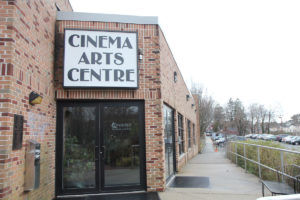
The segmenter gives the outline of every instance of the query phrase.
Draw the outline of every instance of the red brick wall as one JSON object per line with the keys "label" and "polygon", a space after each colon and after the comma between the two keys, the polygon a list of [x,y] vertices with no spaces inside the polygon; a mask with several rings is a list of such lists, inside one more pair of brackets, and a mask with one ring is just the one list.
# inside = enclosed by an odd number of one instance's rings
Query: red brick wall
{"label": "red brick wall", "polygon": [[[179,147],[178,142],[176,142],[176,149],[177,170],[180,171],[187,161],[189,159],[196,155],[198,151],[198,144],[197,135],[196,138],[195,143],[193,143],[193,138],[191,138],[192,145],[190,149],[188,146],[187,120],[191,120],[191,130],[192,132],[192,124],[195,124],[195,133],[197,133],[196,118],[196,107],[195,102],[186,85],[170,49],[164,36],[162,30],[160,30],[160,46],[161,52],[160,59],[161,73],[161,77],[162,85],[161,83],[162,98],[163,102],[171,106],[175,111],[175,133],[176,141],[178,140],[178,129],[177,122],[179,112],[184,118],[183,123],[184,124],[185,148],[185,154],[180,156],[179,153]],[[177,74],[177,82],[174,81],[174,72],[178,73]],[[186,95],[190,96],[189,100],[187,100]],[[193,133],[191,132],[191,137],[193,137]],[[194,106],[191,105],[194,104]]]}
{"label": "red brick wall", "polygon": [[[50,199],[54,197],[55,130],[56,130],[56,103],[54,97],[53,72],[54,50],[54,32],[56,16],[56,9],[55,2],[59,6],[61,10],[72,10],[68,0],[40,0],[36,1],[30,0],[25,1],[19,0],[0,0],[0,110],[0,122],[1,126],[0,143],[0,199]],[[41,183],[39,189],[24,194],[24,165],[26,142],[29,139],[34,139],[41,143]],[[12,150],[13,116],[15,114],[24,115],[23,147],[19,150]],[[31,91],[35,91],[44,97],[42,104],[40,105],[31,106],[28,101],[28,96]]]}
{"label": "red brick wall", "polygon": [[[138,99],[145,100],[145,109],[146,165],[147,181],[148,191],[161,191],[165,189],[165,178],[164,168],[165,162],[163,138],[163,120],[162,116],[163,104],[166,103],[175,109],[175,130],[177,138],[177,112],[180,112],[185,118],[185,122],[188,118],[194,125],[196,121],[195,107],[190,106],[194,101],[192,97],[186,102],[186,96],[189,92],[185,84],[165,39],[161,31],[157,25],[143,25],[116,23],[69,21],[58,21],[57,26],[57,54],[55,76],[56,74],[56,95],[57,99]],[[135,90],[107,90],[91,89],[87,90],[83,89],[64,89],[62,88],[64,31],[65,28],[75,28],[97,30],[128,31],[134,31],[138,32],[138,48],[143,50],[143,59],[138,63],[139,71],[139,89]],[[181,168],[186,163],[186,159],[194,156],[197,152],[197,144],[193,144],[191,149],[187,149],[187,137],[186,140],[186,154],[177,165]],[[174,69],[178,74],[178,82],[174,84],[173,75]],[[178,148],[176,148],[177,152],[177,161],[178,159]],[[186,130],[186,123],[184,123],[185,127]]]}
{"label": "red brick wall", "polygon": [[[115,23],[93,22],[69,21],[58,21],[57,26],[57,56],[58,56],[56,64],[56,95],[57,99],[139,99],[145,101],[145,118],[146,160],[147,182],[147,191],[162,191],[164,186],[163,155],[162,153],[163,149],[162,120],[162,106],[160,84],[159,50],[158,33],[158,25],[144,25]],[[134,31],[138,32],[138,48],[143,50],[143,59],[138,63],[139,73],[139,89],[135,90],[128,90],[124,89],[120,90],[107,90],[91,89],[87,90],[81,89],[62,89],[63,58],[64,28],[75,28],[97,30],[126,31]]]}

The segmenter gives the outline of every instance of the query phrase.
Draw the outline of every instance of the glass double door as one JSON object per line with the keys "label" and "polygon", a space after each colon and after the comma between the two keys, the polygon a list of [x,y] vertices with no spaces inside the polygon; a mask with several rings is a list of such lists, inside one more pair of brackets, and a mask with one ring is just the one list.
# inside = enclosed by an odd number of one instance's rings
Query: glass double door
{"label": "glass double door", "polygon": [[112,102],[90,103],[64,103],[58,103],[57,140],[56,169],[56,178],[57,194],[74,194],[91,192],[92,193],[102,192],[116,190],[124,191],[138,188],[145,189],[144,152],[144,107],[142,102]]}

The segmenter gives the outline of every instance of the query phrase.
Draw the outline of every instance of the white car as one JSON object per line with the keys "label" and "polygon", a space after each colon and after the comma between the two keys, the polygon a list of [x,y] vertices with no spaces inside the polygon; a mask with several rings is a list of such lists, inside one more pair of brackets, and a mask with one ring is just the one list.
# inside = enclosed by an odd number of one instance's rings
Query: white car
{"label": "white car", "polygon": [[223,137],[220,138],[215,141],[215,142],[217,145],[225,142],[225,138]]}
{"label": "white car", "polygon": [[294,194],[292,195],[284,195],[276,196],[262,197],[255,200],[299,200],[300,198],[300,194]]}
{"label": "white car", "polygon": [[283,138],[282,137],[282,142],[283,142],[287,143],[290,139],[291,141],[291,138],[294,136],[289,136],[291,135],[287,136]]}
{"label": "white car", "polygon": [[270,135],[271,134],[262,134],[262,135],[261,139],[266,140],[267,140]]}

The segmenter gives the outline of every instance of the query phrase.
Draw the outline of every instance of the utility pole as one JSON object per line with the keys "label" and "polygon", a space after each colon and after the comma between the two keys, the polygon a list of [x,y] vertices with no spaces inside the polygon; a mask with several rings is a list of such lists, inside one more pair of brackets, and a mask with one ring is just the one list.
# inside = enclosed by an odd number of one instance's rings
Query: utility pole
{"label": "utility pole", "polygon": [[280,126],[280,132],[282,133],[283,132],[282,125],[282,115],[280,115],[279,118],[281,119]]}

